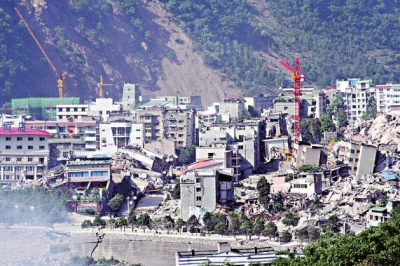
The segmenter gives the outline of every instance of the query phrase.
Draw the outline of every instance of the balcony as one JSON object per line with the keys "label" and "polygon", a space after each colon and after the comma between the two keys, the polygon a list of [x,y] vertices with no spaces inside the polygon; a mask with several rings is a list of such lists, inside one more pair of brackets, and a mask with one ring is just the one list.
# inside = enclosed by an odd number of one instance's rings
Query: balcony
{"label": "balcony", "polygon": [[85,149],[96,149],[96,144],[86,144],[85,147]]}
{"label": "balcony", "polygon": [[95,136],[93,137],[86,137],[84,138],[85,142],[92,141],[96,141],[96,137]]}
{"label": "balcony", "polygon": [[85,131],[86,134],[95,134],[96,132],[96,128],[87,128]]}

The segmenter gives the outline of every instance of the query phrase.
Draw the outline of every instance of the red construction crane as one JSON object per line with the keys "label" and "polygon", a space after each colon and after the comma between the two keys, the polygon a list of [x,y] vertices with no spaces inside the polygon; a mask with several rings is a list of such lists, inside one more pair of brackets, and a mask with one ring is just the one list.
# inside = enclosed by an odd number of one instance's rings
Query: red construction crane
{"label": "red construction crane", "polygon": [[301,141],[300,140],[301,133],[300,122],[301,117],[300,114],[300,106],[301,98],[300,100],[301,92],[301,83],[304,79],[305,75],[301,74],[300,67],[300,62],[299,58],[296,58],[296,68],[294,69],[282,60],[279,61],[279,63],[292,73],[292,78],[294,81],[294,86],[295,108],[295,112],[294,117],[295,115],[294,132],[294,137],[295,142]]}

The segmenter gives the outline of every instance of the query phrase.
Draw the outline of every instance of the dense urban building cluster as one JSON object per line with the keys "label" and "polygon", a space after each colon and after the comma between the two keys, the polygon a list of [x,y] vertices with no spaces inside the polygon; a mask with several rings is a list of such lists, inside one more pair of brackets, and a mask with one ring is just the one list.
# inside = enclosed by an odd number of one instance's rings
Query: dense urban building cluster
{"label": "dense urban building cluster", "polygon": [[[400,84],[374,85],[371,80],[349,79],[336,81],[336,86],[322,90],[307,87],[301,90],[300,118],[296,117],[293,89],[281,88],[279,95],[246,97],[228,96],[204,109],[200,96],[143,96],[137,84],[125,84],[121,103],[109,98],[99,98],[92,102],[79,103],[78,98],[32,98],[12,100],[12,114],[2,114],[0,118],[0,182],[4,185],[18,185],[26,183],[46,184],[53,179],[52,186],[70,185],[78,192],[67,203],[67,210],[78,212],[90,209],[101,214],[121,215],[118,209],[113,210],[108,203],[114,195],[113,191],[121,180],[154,180],[121,200],[131,202],[138,194],[159,192],[169,181],[178,183],[180,187],[175,197],[180,198],[179,218],[186,222],[194,215],[202,224],[204,215],[220,208],[235,209],[243,204],[242,212],[250,218],[261,217],[265,218],[272,213],[294,210],[305,217],[311,215],[308,210],[315,204],[323,203],[321,219],[314,222],[323,225],[332,212],[343,224],[342,232],[359,231],[368,226],[373,226],[390,219],[390,213],[400,203],[397,147],[392,138],[381,136],[376,116],[396,126],[396,116],[400,108]],[[309,217],[307,225],[302,219],[302,225],[290,231],[286,230],[278,234],[291,234],[296,240],[298,232],[311,225]],[[176,261],[193,261],[196,252],[179,252]],[[301,141],[293,140],[295,119],[301,119]],[[269,188],[265,199],[258,186],[259,180],[265,178]],[[252,256],[260,256],[256,249]]]}

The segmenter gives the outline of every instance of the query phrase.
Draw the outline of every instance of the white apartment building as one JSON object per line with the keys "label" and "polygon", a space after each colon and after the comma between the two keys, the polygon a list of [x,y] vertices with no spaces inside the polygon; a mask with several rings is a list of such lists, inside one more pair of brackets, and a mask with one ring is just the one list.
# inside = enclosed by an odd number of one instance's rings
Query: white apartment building
{"label": "white apartment building", "polygon": [[75,118],[76,121],[82,121],[82,117],[84,117],[88,116],[88,104],[69,104],[67,105],[56,105],[56,121],[64,121],[69,118],[71,117]]}
{"label": "white apartment building", "polygon": [[366,111],[367,107],[367,102],[370,96],[374,96],[375,92],[375,88],[371,80],[363,80],[356,78],[345,80],[337,80],[336,85],[337,92],[341,94],[343,98],[346,108],[345,112],[349,121],[350,125],[354,126],[356,125],[355,121],[359,120],[362,114]]}
{"label": "white apartment building", "polygon": [[11,125],[7,125],[0,128],[0,183],[9,183],[21,181],[25,179],[34,179],[41,178],[48,168],[48,160],[49,154],[48,141],[50,134],[46,131],[25,128],[23,124],[18,127],[11,127]]}
{"label": "white apartment building", "polygon": [[100,116],[104,122],[105,122],[112,112],[118,112],[122,110],[122,105],[120,104],[114,103],[112,98],[97,98],[96,101],[89,104],[89,110],[88,115],[91,116]]}
{"label": "white apartment building", "polygon": [[381,112],[387,114],[391,114],[396,115],[400,114],[400,84],[388,84],[384,85],[376,85],[375,88],[375,96],[377,108],[377,112]]}
{"label": "white apartment building", "polygon": [[118,148],[122,148],[129,145],[138,146],[143,147],[144,141],[144,125],[141,123],[133,123],[128,120],[121,120],[107,123],[103,123],[99,124],[99,130],[100,150],[103,151],[112,153],[117,152]]}

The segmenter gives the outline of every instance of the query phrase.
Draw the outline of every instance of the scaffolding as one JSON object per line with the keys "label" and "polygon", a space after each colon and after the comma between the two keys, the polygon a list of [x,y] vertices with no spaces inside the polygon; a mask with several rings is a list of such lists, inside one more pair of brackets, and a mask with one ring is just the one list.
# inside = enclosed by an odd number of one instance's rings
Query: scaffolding
{"label": "scaffolding", "polygon": [[13,99],[11,100],[12,112],[15,115],[29,115],[33,117],[38,120],[45,120],[56,121],[56,105],[64,105],[79,104],[79,97],[67,97],[63,98],[49,97],[44,98],[27,98]]}

